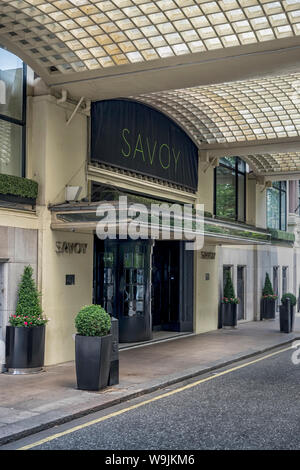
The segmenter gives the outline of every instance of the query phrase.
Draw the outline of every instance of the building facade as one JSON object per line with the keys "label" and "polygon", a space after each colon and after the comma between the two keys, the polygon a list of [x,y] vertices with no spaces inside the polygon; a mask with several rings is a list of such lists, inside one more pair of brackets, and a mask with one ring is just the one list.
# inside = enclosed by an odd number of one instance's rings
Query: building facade
{"label": "building facade", "polygon": [[[247,155],[222,156],[212,161],[204,157],[190,132],[162,110],[133,99],[105,100],[79,106],[65,96],[54,96],[41,79],[12,54],[0,49],[0,79],[6,94],[0,104],[0,359],[1,370],[5,370],[5,329],[9,315],[14,313],[18,284],[25,265],[32,264],[42,299],[43,311],[50,320],[46,328],[46,366],[74,360],[74,318],[83,305],[100,302],[110,314],[119,317],[121,340],[126,343],[149,340],[159,332],[198,333],[214,330],[220,326],[220,304],[226,272],[231,272],[236,294],[239,298],[238,317],[240,322],[260,320],[260,302],[265,276],[267,271],[279,298],[286,292],[298,293],[300,285],[299,252],[299,182],[274,174],[270,180],[259,176]],[[100,240],[97,234],[97,224],[100,219],[97,209],[104,201],[113,205],[121,196],[133,203],[148,205],[152,203],[187,205],[204,204],[204,244],[199,250],[186,250],[186,241],[177,239],[130,239]]]}

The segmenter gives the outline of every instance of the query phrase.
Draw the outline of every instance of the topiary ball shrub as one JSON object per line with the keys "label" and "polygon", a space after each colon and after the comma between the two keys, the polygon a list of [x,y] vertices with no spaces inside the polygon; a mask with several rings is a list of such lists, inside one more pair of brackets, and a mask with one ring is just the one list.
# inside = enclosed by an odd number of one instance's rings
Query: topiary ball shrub
{"label": "topiary ball shrub", "polygon": [[75,326],[79,335],[86,336],[103,336],[107,335],[110,331],[111,327],[111,319],[109,314],[99,305],[89,305],[81,308],[75,319]]}
{"label": "topiary ball shrub", "polygon": [[296,304],[296,296],[295,298],[294,294],[290,293],[287,293],[282,296],[281,300],[282,304],[286,298],[290,298],[290,302],[291,306],[295,306]]}

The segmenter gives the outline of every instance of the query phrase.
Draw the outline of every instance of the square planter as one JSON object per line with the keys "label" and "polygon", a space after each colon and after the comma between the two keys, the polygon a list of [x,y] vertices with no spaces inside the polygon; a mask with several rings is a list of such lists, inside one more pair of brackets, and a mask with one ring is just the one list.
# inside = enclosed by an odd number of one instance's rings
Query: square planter
{"label": "square planter", "polygon": [[237,304],[233,303],[223,303],[221,304],[222,318],[222,326],[225,327],[230,327],[235,328],[237,325]]}
{"label": "square planter", "polygon": [[27,327],[6,326],[6,367],[9,373],[16,374],[22,374],[38,372],[43,369],[44,361],[45,339],[45,325],[41,326],[37,326],[29,328]]}
{"label": "square planter", "polygon": [[290,302],[284,302],[280,307],[280,314],[279,318],[280,322],[280,331],[286,333],[290,333],[292,330],[292,319]]}
{"label": "square planter", "polygon": [[77,388],[83,390],[97,391],[108,386],[112,354],[112,336],[111,334],[104,336],[83,336],[76,333],[75,340],[75,362],[76,366]]}
{"label": "square planter", "polygon": [[267,319],[270,320],[275,320],[276,308],[276,299],[270,299],[262,298],[261,301],[261,320]]}

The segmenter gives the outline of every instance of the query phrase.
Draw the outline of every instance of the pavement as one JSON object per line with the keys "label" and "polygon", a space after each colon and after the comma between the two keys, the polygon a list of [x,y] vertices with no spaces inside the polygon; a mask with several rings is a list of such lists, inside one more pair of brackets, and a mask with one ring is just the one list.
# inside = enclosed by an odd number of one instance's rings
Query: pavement
{"label": "pavement", "polygon": [[300,339],[300,318],[299,313],[296,317],[294,332],[287,334],[279,332],[279,320],[241,323],[237,329],[223,329],[201,334],[183,336],[120,350],[120,383],[98,392],[81,391],[76,388],[75,366],[74,361],[58,365],[45,367],[45,371],[38,374],[20,375],[0,374],[0,446],[35,433],[109,407],[199,375],[293,342]]}

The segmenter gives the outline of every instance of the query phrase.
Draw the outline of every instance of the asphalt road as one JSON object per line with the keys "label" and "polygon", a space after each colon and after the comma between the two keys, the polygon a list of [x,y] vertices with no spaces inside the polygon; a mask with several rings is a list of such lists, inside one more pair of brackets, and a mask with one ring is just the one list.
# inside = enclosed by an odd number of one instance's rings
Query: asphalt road
{"label": "asphalt road", "polygon": [[[260,450],[282,449],[295,450],[300,448],[300,364],[296,365],[291,360],[293,349],[270,355],[258,356],[248,360],[163,390],[102,411],[2,447],[0,450],[25,448],[39,450],[174,450],[230,449],[239,450],[251,449]],[[45,439],[45,443],[39,443],[41,439]],[[100,421],[89,424],[92,420]]]}

